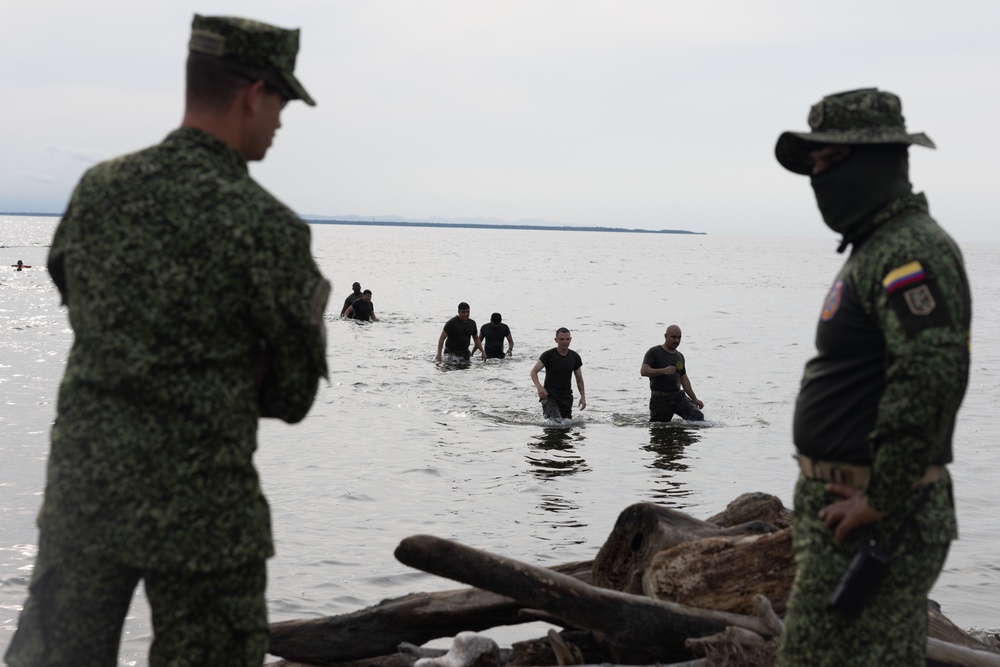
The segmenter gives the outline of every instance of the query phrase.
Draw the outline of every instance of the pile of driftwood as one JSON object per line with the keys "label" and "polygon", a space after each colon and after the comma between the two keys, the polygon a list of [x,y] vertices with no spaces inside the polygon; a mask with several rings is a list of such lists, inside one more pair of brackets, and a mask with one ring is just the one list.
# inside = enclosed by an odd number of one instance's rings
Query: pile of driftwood
{"label": "pile of driftwood", "polygon": [[[358,612],[325,618],[274,623],[270,627],[270,653],[285,659],[272,666],[420,667],[497,667],[501,665],[577,665],[592,664],[713,666],[718,665],[772,666],[795,568],[791,552],[791,512],[774,496],[756,492],[738,497],[721,513],[703,521],[659,505],[637,504],[625,509],[595,560],[544,569],[428,535],[405,538],[394,553],[403,564],[474,587],[435,593],[419,593],[388,600]],[[928,665],[1000,666],[1000,651],[969,636],[942,615],[935,604],[929,600]],[[537,620],[546,621],[564,630],[502,650],[478,631]],[[434,639],[455,636],[453,648],[447,652],[417,646]]]}

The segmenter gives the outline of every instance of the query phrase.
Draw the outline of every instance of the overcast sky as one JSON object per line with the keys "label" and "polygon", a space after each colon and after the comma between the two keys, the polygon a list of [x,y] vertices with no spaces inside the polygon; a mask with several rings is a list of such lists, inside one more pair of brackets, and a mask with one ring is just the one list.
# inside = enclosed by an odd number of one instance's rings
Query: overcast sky
{"label": "overcast sky", "polygon": [[773,157],[774,142],[782,130],[807,130],[808,108],[825,94],[872,85],[900,94],[909,130],[927,132],[939,149],[911,148],[911,177],[916,189],[928,193],[932,214],[960,241],[1000,241],[996,199],[1000,101],[1000,1],[710,0],[269,0],[34,0],[0,3],[0,119],[0,211],[62,211],[78,176],[94,162],[155,143],[181,122],[184,61],[192,13],[240,15],[303,31],[296,73],[318,104],[314,109],[295,101],[283,112],[283,125],[267,158],[250,169],[265,187],[301,214],[533,220],[569,225],[691,230],[726,235],[832,236],[817,214],[808,179],[782,170]]}

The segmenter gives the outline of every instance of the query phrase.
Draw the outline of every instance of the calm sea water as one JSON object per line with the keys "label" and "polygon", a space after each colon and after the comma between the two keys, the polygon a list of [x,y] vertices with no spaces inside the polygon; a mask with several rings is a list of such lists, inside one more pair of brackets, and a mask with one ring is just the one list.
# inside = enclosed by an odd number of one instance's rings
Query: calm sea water
{"label": "calm sea water", "polygon": [[[323,385],[308,419],[296,426],[264,421],[256,460],[271,505],[278,552],[269,565],[268,599],[272,621],[345,613],[408,592],[454,588],[460,585],[408,569],[391,556],[400,538],[426,532],[545,566],[595,556],[622,509],[639,500],[660,503],[705,519],[743,492],[768,491],[790,505],[795,474],[790,433],[792,408],[803,364],[811,356],[815,321],[830,281],[843,260],[833,239],[779,239],[609,233],[448,229],[312,225],[315,256],[335,287],[329,310],[336,313],[354,280],[371,290],[379,323],[342,322],[328,313],[330,382]],[[55,396],[73,334],[44,266],[55,218],[0,217],[0,566],[0,652],[10,642],[38,543],[34,519],[41,500]],[[963,246],[975,298],[972,376],[957,432],[955,478],[961,535],[931,596],[959,626],[1000,627],[997,490],[1000,485],[1000,423],[996,417],[1000,383],[1000,293],[993,278],[1000,268],[1000,244],[968,244]],[[707,424],[648,425],[648,382],[638,374],[642,356],[670,323],[680,324],[692,385],[706,405]],[[528,372],[559,326],[569,327],[584,362],[588,407],[565,426],[544,422]],[[457,368],[433,362],[440,328],[464,299],[480,325],[498,310],[515,338],[515,357]],[[141,589],[127,620],[120,664],[143,665],[152,633]],[[542,633],[534,626],[491,633],[501,643]],[[18,258],[34,268],[14,272]]]}

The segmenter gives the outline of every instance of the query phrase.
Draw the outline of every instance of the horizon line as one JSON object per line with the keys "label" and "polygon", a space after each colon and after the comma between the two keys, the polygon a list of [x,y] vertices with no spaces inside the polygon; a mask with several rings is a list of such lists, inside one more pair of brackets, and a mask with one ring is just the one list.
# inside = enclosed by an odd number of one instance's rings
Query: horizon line
{"label": "horizon line", "polygon": [[341,220],[330,218],[319,218],[315,217],[302,218],[311,224],[329,224],[344,225],[377,226],[427,227],[442,228],[491,229],[543,230],[554,231],[581,231],[604,232],[638,233],[707,235],[707,232],[699,232],[684,230],[671,230],[667,229],[657,230],[615,227],[564,225],[539,225],[488,223],[437,222],[356,220]]}
{"label": "horizon line", "polygon": [[[308,224],[328,224],[345,225],[419,227],[476,229],[502,229],[558,231],[575,231],[664,234],[708,235],[706,232],[666,229],[657,230],[615,227],[566,225],[544,225],[480,223],[443,222],[356,220],[342,220],[311,215],[307,216],[299,215],[300,218]],[[62,213],[0,211],[0,215],[32,217],[62,217]]]}

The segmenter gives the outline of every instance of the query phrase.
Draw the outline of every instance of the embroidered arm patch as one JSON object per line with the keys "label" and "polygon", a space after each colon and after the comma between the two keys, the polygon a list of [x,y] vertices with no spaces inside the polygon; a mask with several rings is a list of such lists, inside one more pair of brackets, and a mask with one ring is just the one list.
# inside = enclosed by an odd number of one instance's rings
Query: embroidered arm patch
{"label": "embroidered arm patch", "polygon": [[951,325],[952,319],[935,281],[927,273],[919,261],[913,261],[890,271],[883,279],[882,283],[888,302],[897,314],[904,329],[908,335],[912,336],[926,329]]}

